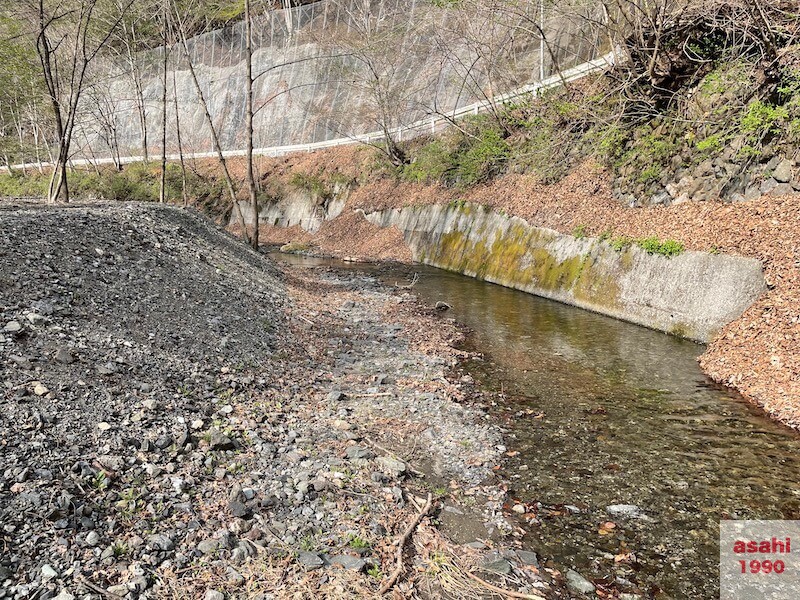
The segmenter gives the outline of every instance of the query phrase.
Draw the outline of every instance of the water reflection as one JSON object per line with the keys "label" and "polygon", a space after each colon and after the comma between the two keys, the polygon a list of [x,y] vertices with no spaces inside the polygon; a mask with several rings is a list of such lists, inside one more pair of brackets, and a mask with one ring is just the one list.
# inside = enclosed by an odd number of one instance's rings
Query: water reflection
{"label": "water reflection", "polygon": [[[393,283],[412,270],[422,274],[414,290],[430,304],[440,300],[452,305],[452,316],[472,329],[471,345],[491,359],[473,366],[477,378],[509,395],[499,411],[514,433],[508,447],[519,452],[507,465],[515,486],[514,494],[527,504],[541,503],[539,524],[530,525],[525,542],[560,569],[572,567],[597,580],[659,598],[718,598],[718,523],[721,518],[797,518],[800,513],[800,439],[794,432],[774,423],[735,394],[712,383],[700,372],[696,359],[704,347],[637,326],[455,274],[425,267],[359,267]],[[630,518],[608,513],[607,505],[637,505],[646,518]],[[614,557],[633,552],[636,562],[615,562]],[[617,528],[600,534],[600,523],[613,520]],[[294,257],[289,260],[309,264],[332,264]]]}

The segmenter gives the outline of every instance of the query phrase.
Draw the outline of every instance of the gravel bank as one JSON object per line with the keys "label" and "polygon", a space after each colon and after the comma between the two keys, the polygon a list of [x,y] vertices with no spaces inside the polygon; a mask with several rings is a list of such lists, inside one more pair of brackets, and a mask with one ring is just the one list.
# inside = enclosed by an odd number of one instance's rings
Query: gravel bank
{"label": "gravel bank", "polygon": [[501,433],[481,411],[463,402],[468,384],[445,377],[460,355],[451,345],[460,336],[454,325],[432,310],[424,312],[408,292],[384,288],[368,276],[324,270],[284,272],[193,213],[155,205],[84,205],[65,208],[5,204],[0,211],[0,598],[216,598],[345,597],[373,595],[394,567],[396,548],[391,544],[411,520],[429,491],[437,500],[437,515],[457,515],[480,531],[466,546],[452,543],[425,517],[413,536],[396,591],[403,596],[455,597],[487,591],[464,571],[483,562],[496,584],[548,593],[531,556],[492,546],[491,532],[510,529],[502,514],[503,491],[489,477],[502,452]]}

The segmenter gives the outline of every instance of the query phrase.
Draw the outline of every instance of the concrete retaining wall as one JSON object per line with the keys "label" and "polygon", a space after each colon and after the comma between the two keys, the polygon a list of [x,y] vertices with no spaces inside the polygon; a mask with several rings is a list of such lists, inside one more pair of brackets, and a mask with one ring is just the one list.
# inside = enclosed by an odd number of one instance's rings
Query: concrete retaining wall
{"label": "concrete retaining wall", "polygon": [[[413,206],[370,213],[364,216],[371,223],[384,227],[394,226],[402,231],[415,259],[420,262],[555,300],[701,342],[708,342],[721,327],[741,315],[766,289],[760,262],[754,259],[689,251],[671,258],[649,254],[634,244],[618,252],[607,242],[590,238],[579,239],[548,229],[532,226],[522,219],[503,215],[475,204]],[[311,231],[319,226],[307,218],[307,228],[298,215],[308,214],[312,200],[298,198],[284,200],[265,211],[264,222],[298,224]],[[318,220],[334,217],[321,207],[317,209]]]}

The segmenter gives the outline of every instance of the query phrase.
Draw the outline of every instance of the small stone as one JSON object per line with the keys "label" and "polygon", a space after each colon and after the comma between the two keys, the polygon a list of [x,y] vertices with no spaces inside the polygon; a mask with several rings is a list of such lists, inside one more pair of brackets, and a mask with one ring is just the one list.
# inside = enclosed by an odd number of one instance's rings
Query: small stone
{"label": "small stone", "polygon": [[353,429],[353,425],[346,421],[339,419],[333,420],[333,427],[338,430],[345,431]]}
{"label": "small stone", "polygon": [[376,462],[387,472],[391,473],[396,476],[401,476],[406,472],[407,466],[404,462],[394,458],[386,456],[383,456],[378,458]]}
{"label": "small stone", "polygon": [[237,587],[244,585],[245,581],[244,577],[234,569],[231,567],[226,568],[226,579],[228,584],[232,586]]}
{"label": "small stone", "polygon": [[641,508],[635,505],[627,504],[608,505],[606,509],[609,515],[616,517],[624,517],[636,519],[649,519]]}
{"label": "small stone", "polygon": [[224,600],[225,598],[223,593],[216,590],[208,590],[204,596],[204,600]]}
{"label": "small stone", "polygon": [[104,421],[97,424],[97,428],[102,432],[104,432],[109,431],[112,427],[109,423]]}
{"label": "small stone", "polygon": [[576,592],[584,594],[592,594],[595,590],[595,586],[589,581],[575,571],[570,569],[566,573],[566,580],[568,588]]}
{"label": "small stone", "polygon": [[251,512],[246,505],[241,502],[237,501],[230,501],[229,504],[229,509],[231,513],[234,517],[244,518],[250,516]]}
{"label": "small stone", "polygon": [[793,163],[789,160],[782,160],[773,171],[772,176],[778,183],[787,183],[791,181],[792,177],[792,169]]}
{"label": "small stone", "polygon": [[488,547],[482,542],[478,541],[475,541],[465,544],[466,547],[477,550],[484,550]]}
{"label": "small stone", "polygon": [[53,599],[56,600],[74,600],[75,596],[68,591],[69,590],[64,589]]}
{"label": "small stone", "polygon": [[7,333],[17,333],[21,331],[22,327],[20,323],[16,320],[12,320],[5,325],[3,331]]}
{"label": "small stone", "polygon": [[508,574],[511,572],[512,566],[510,562],[504,559],[498,559],[482,564],[481,567],[483,570],[500,574]]}
{"label": "small stone", "polygon": [[156,465],[151,463],[146,463],[144,466],[145,471],[149,477],[156,477],[162,473],[162,469]]}
{"label": "small stone", "polygon": [[29,370],[33,369],[33,365],[29,359],[25,357],[16,355],[12,355],[8,358],[13,362],[19,367],[25,370]]}
{"label": "small stone", "polygon": [[35,382],[34,388],[33,389],[34,393],[38,396],[43,396],[49,393],[49,389],[44,385],[40,382]]}
{"label": "small stone", "polygon": [[298,563],[304,566],[308,570],[312,570],[320,568],[324,565],[324,561],[318,554],[304,551],[299,551],[297,558]]}
{"label": "small stone", "polygon": [[526,565],[533,566],[537,568],[539,567],[538,557],[535,552],[528,551],[522,550],[518,550],[516,553],[519,560],[521,564]]}
{"label": "small stone", "polygon": [[56,352],[54,356],[55,361],[61,364],[71,364],[74,362],[74,358],[71,353],[67,348],[59,348]]}
{"label": "small stone", "polygon": [[345,554],[329,558],[329,562],[333,565],[337,565],[347,570],[358,572],[363,571],[366,566],[366,561],[357,557]]}
{"label": "small stone", "polygon": [[526,510],[525,506],[521,504],[516,504],[512,507],[512,511],[519,514],[523,514],[527,511]]}
{"label": "small stone", "polygon": [[216,428],[214,428],[209,431],[209,445],[211,449],[218,450],[231,450],[235,448],[235,445],[231,439]]}
{"label": "small stone", "polygon": [[214,539],[206,539],[197,544],[197,549],[204,555],[210,555],[216,553],[220,545],[218,540]]}
{"label": "small stone", "polygon": [[48,581],[58,577],[58,573],[50,564],[44,564],[41,568],[42,577],[43,581]]}
{"label": "small stone", "polygon": [[92,531],[87,534],[86,539],[86,544],[90,546],[97,546],[100,541],[100,536],[94,531]]}
{"label": "small stone", "polygon": [[174,542],[166,535],[162,534],[151,535],[148,539],[148,543],[153,546],[161,550],[168,551],[173,550],[175,546]]}
{"label": "small stone", "polygon": [[191,423],[191,428],[194,430],[198,430],[203,428],[204,426],[204,421],[200,419],[196,419],[198,420],[193,420]]}
{"label": "small stone", "polygon": [[448,303],[441,301],[437,301],[435,305],[435,309],[439,311],[446,311],[452,308]]}
{"label": "small stone", "polygon": [[351,446],[346,449],[346,457],[351,460],[358,459],[370,459],[375,457],[375,453],[367,448],[355,445],[356,446]]}
{"label": "small stone", "polygon": [[101,375],[110,375],[116,373],[118,369],[116,365],[111,362],[109,362],[102,365],[96,366],[97,373]]}
{"label": "small stone", "polygon": [[343,392],[339,391],[330,391],[326,397],[326,401],[333,403],[338,402],[346,398],[346,396]]}
{"label": "small stone", "polygon": [[119,584],[111,586],[106,590],[110,593],[120,597],[125,597],[129,590],[127,584]]}

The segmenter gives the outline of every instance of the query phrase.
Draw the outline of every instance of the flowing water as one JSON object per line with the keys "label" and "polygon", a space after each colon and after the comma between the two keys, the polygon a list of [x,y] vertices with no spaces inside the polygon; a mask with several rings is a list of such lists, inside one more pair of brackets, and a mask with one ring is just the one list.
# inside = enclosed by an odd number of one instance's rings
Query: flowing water
{"label": "flowing water", "polygon": [[[448,314],[470,328],[469,348],[484,354],[486,361],[469,361],[468,370],[501,400],[496,412],[510,432],[507,444],[512,455],[505,466],[513,485],[512,496],[528,508],[524,545],[536,551],[548,565],[563,571],[571,567],[598,584],[639,593],[645,598],[718,599],[718,532],[720,519],[800,519],[800,435],[774,422],[734,393],[716,385],[703,375],[695,361],[705,347],[654,331],[460,275],[426,267],[348,265],[393,283],[415,271],[421,275],[413,290],[426,302],[444,301],[453,307]],[[289,256],[284,259],[296,264],[348,266],[334,261]],[[613,510],[613,505],[633,505]]]}

